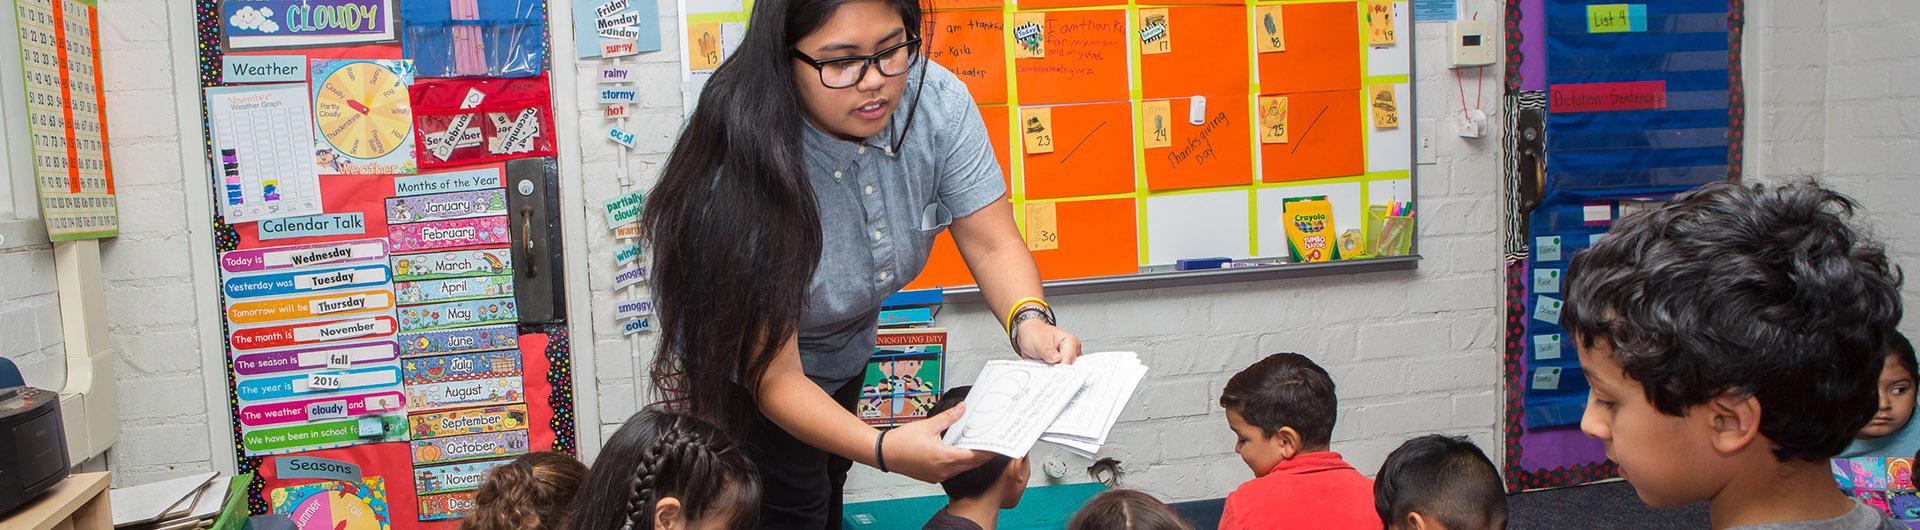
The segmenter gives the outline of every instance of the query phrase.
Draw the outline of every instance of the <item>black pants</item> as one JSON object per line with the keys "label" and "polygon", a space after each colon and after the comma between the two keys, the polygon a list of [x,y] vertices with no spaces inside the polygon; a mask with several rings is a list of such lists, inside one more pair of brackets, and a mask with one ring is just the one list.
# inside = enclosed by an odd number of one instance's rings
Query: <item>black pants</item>
{"label": "black pants", "polygon": [[[841,528],[844,487],[852,462],[809,445],[797,439],[756,409],[744,442],[749,456],[758,468],[763,490],[759,526],[764,529],[799,530],[836,530]],[[832,399],[850,414],[858,398],[861,381],[857,378],[832,393]]]}

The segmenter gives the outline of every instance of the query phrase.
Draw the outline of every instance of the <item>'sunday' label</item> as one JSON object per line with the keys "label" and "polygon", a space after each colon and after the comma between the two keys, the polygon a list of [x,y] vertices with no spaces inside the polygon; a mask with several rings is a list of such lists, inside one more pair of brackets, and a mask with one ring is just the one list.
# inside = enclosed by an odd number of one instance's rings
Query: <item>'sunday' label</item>
{"label": "'sunday' label", "polygon": [[319,266],[353,264],[368,262],[385,262],[387,255],[386,239],[369,239],[335,243],[299,245],[230,251],[222,254],[220,260],[222,269],[228,273],[247,273]]}
{"label": "'sunday' label", "polygon": [[384,337],[393,335],[396,330],[394,317],[384,315],[379,317],[311,323],[288,324],[238,329],[232,332],[229,341],[235,350],[253,350],[310,344],[319,342],[359,338]]}
{"label": "'sunday' label", "polygon": [[495,350],[518,349],[518,331],[514,324],[501,325],[403,333],[398,340],[403,357]]}
{"label": "'sunday' label", "polygon": [[491,248],[402,255],[393,257],[393,272],[396,280],[405,281],[474,276],[507,275],[513,274],[510,249],[504,248]]}
{"label": "'sunday' label", "polygon": [[399,350],[398,345],[389,341],[333,345],[311,348],[248,354],[236,356],[233,362],[235,372],[242,376],[250,376],[333,367],[328,359],[343,355],[347,357],[349,365],[381,363],[397,359]]}
{"label": "'sunday' label", "polygon": [[247,276],[230,277],[223,282],[223,289],[227,297],[241,299],[304,293],[380,285],[391,279],[389,266],[382,264],[374,264],[312,271],[285,272]]}

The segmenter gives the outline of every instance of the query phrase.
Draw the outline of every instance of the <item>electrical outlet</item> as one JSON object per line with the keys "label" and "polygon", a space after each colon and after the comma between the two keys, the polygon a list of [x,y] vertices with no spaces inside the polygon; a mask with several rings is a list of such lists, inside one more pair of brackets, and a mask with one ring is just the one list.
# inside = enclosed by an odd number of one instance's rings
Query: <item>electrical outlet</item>
{"label": "electrical outlet", "polygon": [[1438,128],[1436,120],[1428,119],[1418,121],[1418,145],[1416,151],[1418,163],[1431,165],[1437,163],[1436,131]]}

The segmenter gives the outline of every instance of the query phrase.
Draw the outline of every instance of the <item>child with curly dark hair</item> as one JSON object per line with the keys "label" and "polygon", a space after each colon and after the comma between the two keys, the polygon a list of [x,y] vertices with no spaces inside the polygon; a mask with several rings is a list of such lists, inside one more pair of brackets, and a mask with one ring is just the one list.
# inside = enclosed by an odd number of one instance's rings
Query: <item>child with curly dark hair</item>
{"label": "child with curly dark hair", "polygon": [[571,456],[548,452],[534,452],[488,470],[475,495],[475,508],[462,519],[460,529],[465,530],[561,530],[572,514],[568,511],[587,473],[587,467]]}
{"label": "child with curly dark hair", "polygon": [[1900,274],[1881,247],[1847,224],[1855,202],[1812,183],[1774,188],[1718,184],[1681,194],[1661,207],[1624,217],[1594,246],[1574,256],[1567,274],[1563,323],[1572,333],[1591,392],[1581,427],[1585,433],[1604,442],[1608,454],[1643,501],[1658,508],[1708,501],[1713,529],[1895,529],[1903,527],[1839,492],[1828,466],[1874,415],[1878,400],[1875,385],[1885,357],[1883,346],[1901,317]]}
{"label": "child with curly dark hair", "polygon": [[1920,366],[1916,366],[1916,354],[1911,342],[1901,333],[1896,332],[1891,335],[1884,350],[1885,354],[1877,385],[1879,405],[1876,413],[1866,426],[1860,429],[1851,445],[1837,457],[1843,458],[1864,457],[1905,457],[1920,447],[1920,431],[1911,420],[1916,406],[1916,382],[1920,380]]}
{"label": "child with curly dark hair", "polygon": [[725,432],[707,422],[689,415],[648,408],[632,416],[611,436],[589,472],[587,484],[575,504],[571,530],[619,530],[756,529],[761,490],[754,465]]}

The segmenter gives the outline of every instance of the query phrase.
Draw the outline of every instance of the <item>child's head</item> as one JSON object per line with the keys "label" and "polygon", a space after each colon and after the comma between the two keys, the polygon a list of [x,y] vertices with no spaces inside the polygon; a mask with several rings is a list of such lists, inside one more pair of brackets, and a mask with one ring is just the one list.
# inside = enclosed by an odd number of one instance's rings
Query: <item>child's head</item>
{"label": "child's head", "polygon": [[1391,530],[1497,530],[1506,528],[1507,508],[1505,492],[1498,472],[1481,450],[1466,438],[1428,435],[1409,440],[1389,455],[1374,479],[1375,508],[1385,527]]}
{"label": "child's head", "polygon": [[760,493],[757,471],[746,455],[717,427],[688,415],[648,408],[632,416],[611,436],[589,472],[587,485],[577,500],[572,528],[581,529],[683,530],[752,529],[757,522]]}
{"label": "child's head", "polygon": [[1105,530],[1116,529],[1139,530],[1194,530],[1193,526],[1164,503],[1144,492],[1128,489],[1114,489],[1099,494],[1085,504],[1074,516],[1067,525],[1067,530]]}
{"label": "child's head", "polygon": [[1854,204],[1846,197],[1811,184],[1766,188],[1719,184],[1681,194],[1663,207],[1621,218],[1604,238],[1574,257],[1568,269],[1563,324],[1572,332],[1591,391],[1582,431],[1606,443],[1608,454],[1645,502],[1660,508],[1711,499],[1728,483],[1759,473],[1791,472],[1794,466],[1819,464],[1842,451],[1875,413],[1875,379],[1883,364],[1885,339],[1900,318],[1899,275],[1880,248],[1846,224]]}
{"label": "child's head", "polygon": [[1298,454],[1327,450],[1337,415],[1337,403],[1334,384],[1327,372],[1305,356],[1294,353],[1277,353],[1258,361],[1231,378],[1222,393],[1220,403],[1226,410],[1229,426],[1237,436],[1235,449],[1257,477],[1264,476],[1280,463]]}
{"label": "child's head", "polygon": [[[951,499],[975,499],[994,493],[999,499],[1001,509],[1009,509],[1017,506],[1026,488],[1030,475],[1030,466],[1027,458],[1014,459],[1003,455],[996,455],[991,459],[975,468],[958,474],[940,483],[943,489]],[[963,403],[972,386],[961,386],[946,391],[927,415],[933,417]]]}
{"label": "child's head", "polygon": [[1915,408],[1916,401],[1914,393],[1916,382],[1920,380],[1920,368],[1916,367],[1915,352],[1911,343],[1902,333],[1894,332],[1889,337],[1877,385],[1879,400],[1879,408],[1868,424],[1859,431],[1857,438],[1863,440],[1889,435],[1902,429],[1911,418]]}
{"label": "child's head", "polygon": [[573,457],[550,452],[534,452],[488,470],[475,496],[475,508],[462,519],[462,530],[476,530],[561,529],[572,514],[568,511],[587,473],[586,467]]}

